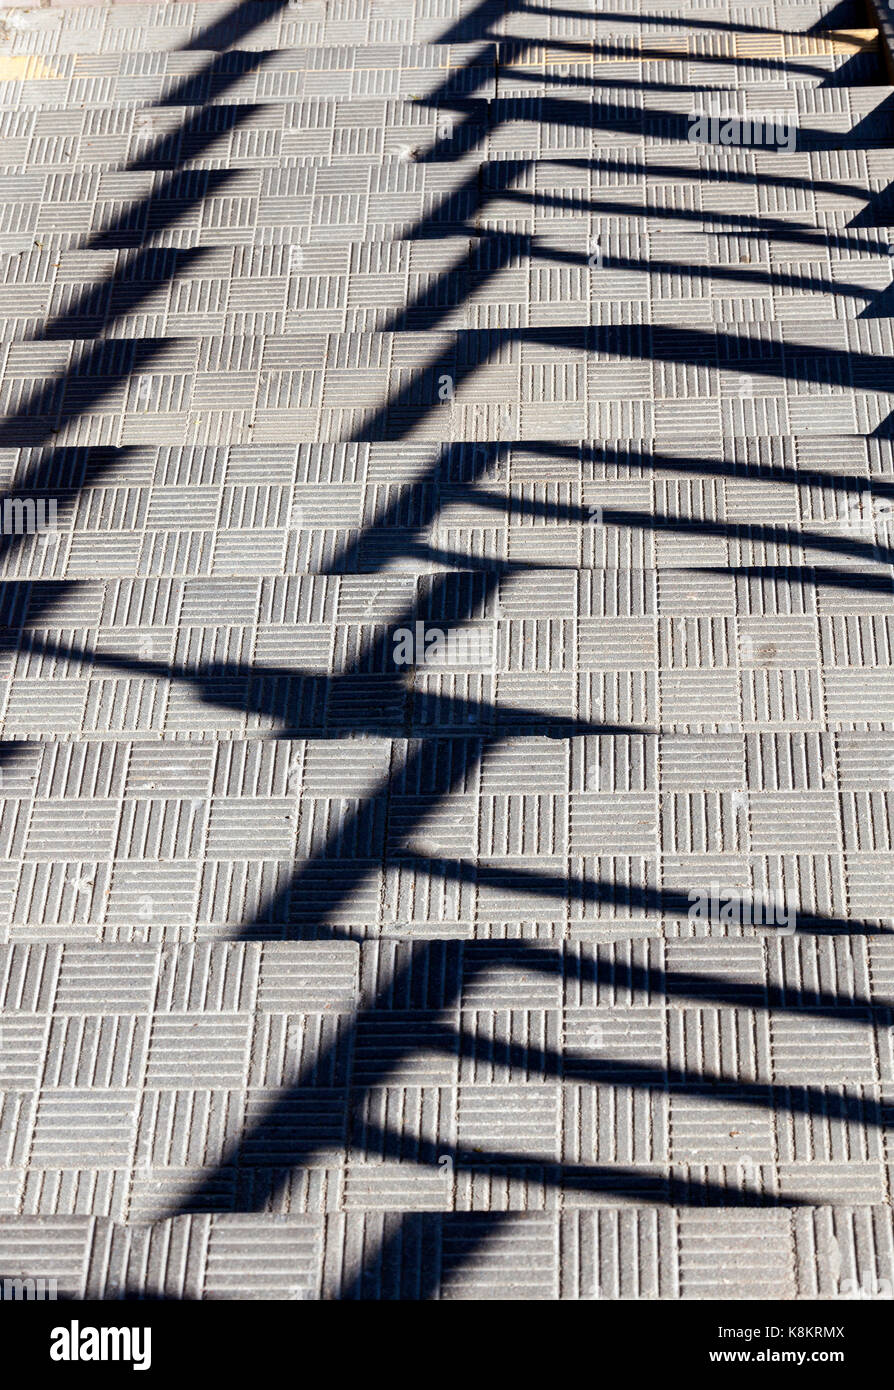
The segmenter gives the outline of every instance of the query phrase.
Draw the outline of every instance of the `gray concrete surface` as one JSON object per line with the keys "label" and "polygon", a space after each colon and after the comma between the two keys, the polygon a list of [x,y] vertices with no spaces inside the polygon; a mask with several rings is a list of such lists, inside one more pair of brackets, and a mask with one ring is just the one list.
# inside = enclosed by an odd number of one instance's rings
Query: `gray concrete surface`
{"label": "gray concrete surface", "polygon": [[824,4],[530,4],[436,0],[288,4],[200,2],[5,9],[0,17],[2,644],[0,648],[0,1279],[29,1275],[74,1296],[607,1299],[891,1296],[894,1276],[890,1126],[894,1093],[894,585],[892,89],[860,13]]}

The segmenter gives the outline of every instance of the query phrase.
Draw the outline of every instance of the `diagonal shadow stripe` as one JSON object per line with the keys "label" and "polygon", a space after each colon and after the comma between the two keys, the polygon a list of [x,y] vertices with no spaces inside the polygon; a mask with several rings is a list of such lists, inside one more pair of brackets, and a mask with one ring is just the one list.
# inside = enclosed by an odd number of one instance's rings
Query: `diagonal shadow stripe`
{"label": "diagonal shadow stripe", "polygon": [[[547,1048],[520,1047],[507,1042],[499,1044],[502,1064],[595,1085],[600,1082],[697,1097],[721,1103],[735,1094],[737,1103],[807,1115],[822,1113],[835,1120],[857,1120],[873,1127],[886,1127],[890,1120],[881,1102],[810,1086],[743,1083],[735,1077],[701,1071],[695,1076],[677,1068],[632,1062],[618,1058],[604,1059],[568,1051],[559,1053]],[[286,1176],[282,1162],[283,1145],[288,1150],[295,1123],[294,1107],[302,1092],[313,1087],[313,1070],[320,1060],[316,1058],[290,1091],[279,1093],[215,1173],[207,1175],[178,1211],[183,1212],[207,1210],[218,1201],[224,1177],[244,1165],[265,1170],[252,1186],[252,1201],[239,1209],[261,1210],[273,1201]],[[493,965],[479,958],[443,987],[440,1008],[425,1027],[425,1045],[454,1057],[477,1057],[491,1062],[493,1039],[482,1039],[438,1021],[455,1001],[459,987],[466,987]],[[355,1111],[358,1097],[389,1082],[409,1050],[399,1046],[367,1060],[363,1082],[350,1087]],[[374,1002],[355,1016],[350,1032],[353,1040],[364,1023],[374,1021],[381,1005],[403,992],[414,964],[411,958],[381,988]],[[469,1166],[542,1164],[543,1158],[500,1151],[489,1155],[465,1154],[454,1149],[451,1156]],[[423,1145],[421,1161],[436,1163],[445,1151],[443,1144]],[[426,970],[425,962],[437,943],[421,942],[416,952],[416,969]],[[310,1141],[301,1145],[301,1159],[306,1163],[316,1146]],[[610,1190],[618,1171],[610,1168],[601,1174]],[[365,1134],[370,1138],[377,1129],[364,1119]],[[541,966],[551,953],[539,951]],[[528,944],[513,940],[515,950]],[[665,1193],[656,1200],[668,1201],[665,1184]],[[340,1045],[350,1049],[350,1039]],[[396,1134],[388,1142],[398,1143]]]}
{"label": "diagonal shadow stripe", "polygon": [[[346,876],[350,881],[350,876],[352,876],[352,873],[355,874],[355,879],[357,873],[364,872],[364,870],[358,869],[353,869],[350,866],[346,872]],[[350,883],[346,883],[340,891],[350,891]],[[548,717],[548,720],[552,727],[556,727],[556,721],[551,718],[553,717]],[[696,350],[694,346],[688,345],[687,349],[690,353]],[[535,338],[534,341],[546,341],[546,339],[541,339]],[[404,775],[406,773],[406,769],[400,769]],[[691,360],[690,357],[685,357],[684,361],[685,360]],[[698,351],[699,356],[701,356],[701,348]],[[801,379],[816,379],[811,377],[806,378]]]}

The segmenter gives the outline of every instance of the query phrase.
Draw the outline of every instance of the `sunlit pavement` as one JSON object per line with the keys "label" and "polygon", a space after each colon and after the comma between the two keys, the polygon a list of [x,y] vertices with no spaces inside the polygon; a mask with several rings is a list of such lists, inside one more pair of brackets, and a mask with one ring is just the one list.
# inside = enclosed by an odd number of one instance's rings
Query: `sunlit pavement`
{"label": "sunlit pavement", "polygon": [[0,1277],[73,1297],[517,1299],[891,1298],[894,930],[894,290],[894,96],[868,12],[856,4],[556,3],[378,0],[296,4],[201,1],[0,9],[0,435],[3,640],[0,644]]}

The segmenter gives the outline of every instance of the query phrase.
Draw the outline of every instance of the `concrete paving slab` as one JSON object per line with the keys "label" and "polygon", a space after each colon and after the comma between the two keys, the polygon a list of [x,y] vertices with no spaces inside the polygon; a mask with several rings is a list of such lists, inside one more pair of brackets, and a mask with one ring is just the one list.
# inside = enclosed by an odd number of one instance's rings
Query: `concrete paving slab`
{"label": "concrete paving slab", "polygon": [[889,1296],[892,1268],[894,733],[891,410],[894,129],[884,51],[864,12],[819,4],[645,6],[609,19],[580,4],[521,11],[503,3],[118,3],[4,9],[0,21],[0,321],[0,604],[0,1279],[48,1280],[69,1297],[344,1299],[832,1299]]}

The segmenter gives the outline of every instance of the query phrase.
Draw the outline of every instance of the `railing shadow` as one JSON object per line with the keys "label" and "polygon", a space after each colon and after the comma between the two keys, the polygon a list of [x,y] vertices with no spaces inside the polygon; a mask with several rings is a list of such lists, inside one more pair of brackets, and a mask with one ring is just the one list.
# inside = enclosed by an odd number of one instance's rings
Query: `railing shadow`
{"label": "railing shadow", "polygon": [[[505,440],[451,446],[358,537],[349,537],[327,573],[372,573],[396,557],[478,572],[474,587],[439,574],[428,592],[374,638],[361,657],[338,675],[228,663],[199,668],[88,650],[25,630],[57,602],[56,588],[10,583],[5,596],[20,649],[190,684],[209,703],[272,719],[272,736],[345,737],[360,731],[406,743],[408,753],[257,919],[242,926],[241,939],[344,940],[361,934],[337,922],[340,907],[367,876],[393,860],[457,883],[490,883],[563,902],[618,905],[662,918],[686,916],[688,894],[585,877],[383,851],[373,864],[342,853],[374,801],[388,808],[402,787],[426,780],[432,791],[408,827],[417,826],[491,748],[510,735],[542,733],[556,739],[642,735],[654,730],[438,693],[435,720],[426,689],[394,664],[391,631],[435,614],[456,626],[476,616],[502,579],[533,566],[506,560],[481,562],[438,546],[425,533],[440,512],[445,477],[455,492],[457,457],[465,496],[486,509],[575,524],[588,521],[588,508],[500,497],[481,486],[506,452]],[[498,353],[518,343],[639,360],[738,369],[771,379],[894,391],[894,367],[869,352],[775,343],[741,332],[591,325],[487,330],[452,329],[451,373],[458,388]],[[173,170],[155,193],[92,236],[88,247],[134,249],[104,287],[92,288],[48,326],[40,341],[98,337],[186,266],[199,263],[207,248],[145,249],[142,242],[231,180],[228,170],[182,170],[178,163],[251,116],[256,107],[215,105],[212,117],[199,111],[145,152],[130,168]],[[513,261],[557,263],[563,258],[530,236],[481,230],[476,223],[492,199],[595,215],[679,216],[653,207],[519,191],[512,186],[534,159],[490,165],[443,199],[408,238],[430,240],[461,229],[477,239],[473,251],[385,324],[385,332],[434,329],[484,276],[494,278]],[[687,1072],[588,1053],[507,1049],[506,1057],[536,1076],[699,1095],[719,1104],[732,1097],[756,1109],[827,1115],[881,1128],[888,1116],[881,1105],[826,1088],[743,1085],[734,1075]],[[461,125],[419,158],[423,164],[448,161],[483,144],[492,131],[522,119],[564,127],[634,129],[645,137],[686,142],[689,121],[673,108],[632,114],[556,96],[475,98],[476,75],[452,76],[425,101],[458,117]],[[0,446],[45,449],[15,493],[40,492],[67,459],[52,437],[135,373],[152,366],[166,340],[116,341],[85,348],[71,377],[40,387],[0,429]],[[231,1175],[243,1196],[239,1210],[261,1210],[273,1204],[287,1170],[310,1158],[322,1143],[297,1112],[326,1058],[319,1056],[261,1115],[220,1167],[209,1170],[178,1211],[233,1210]],[[777,578],[889,593],[894,552],[877,541],[777,525],[752,526],[617,509],[603,508],[600,525],[713,536],[862,562],[867,568],[804,565],[803,571],[766,567]],[[544,1163],[525,1153],[481,1153],[422,1143],[416,1162],[430,1168],[447,1156],[454,1171],[537,1169],[544,1187],[634,1195],[645,1204],[798,1205],[801,1198],[626,1169]],[[345,1092],[346,1115],[419,1044],[457,1058],[487,1056],[489,1045],[452,1019],[465,987],[503,963],[497,948],[442,974],[443,986],[397,1048],[386,1049]],[[769,987],[743,987],[739,996],[726,979],[665,973],[648,978],[651,993],[836,1019],[842,1014],[868,1028],[889,1022],[888,1005],[828,991],[806,1006]],[[436,381],[446,362],[438,353],[353,436],[358,441],[401,440],[437,408]],[[346,1048],[441,958],[443,942],[415,942],[368,1006],[359,1010],[337,1046]],[[215,101],[265,54],[234,60],[223,54],[181,84],[164,105]],[[721,279],[872,300],[862,287],[784,271],[718,269]],[[785,220],[701,212],[678,214],[694,221],[819,245],[821,235]],[[799,150],[863,148],[890,138],[890,118],[882,112],[848,139],[821,132],[799,132]],[[187,47],[231,44],[280,7],[244,4]],[[723,476],[733,471],[727,459],[679,459],[639,452],[630,466]],[[493,17],[538,8],[483,5],[441,39],[445,44],[488,38]],[[876,923],[807,913],[798,924],[801,932],[856,934],[881,931]],[[532,971],[564,971],[569,964],[565,950],[514,939]],[[339,717],[341,690],[373,688],[379,708],[361,724]],[[736,474],[814,487],[816,476],[759,464]],[[364,1122],[363,1142],[380,1155],[400,1153],[399,1134]],[[669,273],[674,263],[608,255],[608,268]],[[824,486],[858,495],[867,490],[867,479],[821,475]],[[838,233],[834,246],[887,253],[887,244]],[[538,74],[538,82],[595,87],[599,79]],[[412,535],[401,534],[398,518],[409,511],[422,523]],[[312,885],[313,923],[302,922],[301,899]],[[496,1213],[480,1222],[482,1241],[505,1219]],[[568,447],[547,441],[539,452],[561,459]],[[891,497],[894,484],[872,480],[874,496]],[[433,771],[439,744],[450,742],[452,755]],[[528,41],[494,39],[510,46],[516,63]],[[362,1269],[344,1296],[364,1296]],[[800,180],[782,174],[768,181],[794,187]],[[755,567],[729,565],[722,573],[756,573]],[[587,158],[574,167],[605,167],[607,161]],[[742,173],[743,182],[766,183],[765,175]],[[92,481],[102,479],[102,458],[92,466]],[[725,175],[706,169],[697,176],[716,181]],[[420,1296],[435,1296],[436,1284],[429,1279]],[[359,1147],[346,1119],[345,1142]],[[393,1258],[387,1247],[373,1261]]]}

